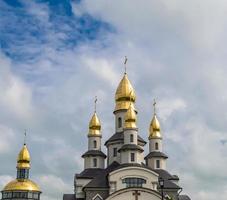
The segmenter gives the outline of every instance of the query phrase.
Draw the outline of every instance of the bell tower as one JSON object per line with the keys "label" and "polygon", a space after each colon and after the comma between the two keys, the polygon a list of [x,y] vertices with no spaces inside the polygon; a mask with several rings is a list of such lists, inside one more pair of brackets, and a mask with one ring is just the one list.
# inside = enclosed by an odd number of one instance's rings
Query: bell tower
{"label": "bell tower", "polygon": [[156,112],[156,103],[155,99],[153,104],[154,112],[153,117],[150,123],[149,134],[149,138],[148,136],[149,142],[149,154],[145,157],[146,163],[147,165],[153,169],[166,169],[166,159],[169,157],[163,153],[162,142],[162,138],[160,124],[157,117]]}
{"label": "bell tower", "polygon": [[96,112],[97,97],[96,99],[95,97],[95,106],[94,113],[90,121],[89,125],[88,140],[88,151],[82,155],[82,158],[84,158],[84,169],[91,168],[100,168],[104,169],[105,165],[105,160],[106,156],[101,150],[101,140],[102,136],[101,131],[101,124]]}

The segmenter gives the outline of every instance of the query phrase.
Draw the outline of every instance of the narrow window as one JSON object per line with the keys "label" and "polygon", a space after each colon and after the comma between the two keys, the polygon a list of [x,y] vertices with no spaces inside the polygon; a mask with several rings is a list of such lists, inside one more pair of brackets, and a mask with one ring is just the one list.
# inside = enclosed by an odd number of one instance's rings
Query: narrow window
{"label": "narrow window", "polygon": [[159,148],[159,146],[157,142],[155,144],[155,150],[158,150]]}
{"label": "narrow window", "polygon": [[133,134],[130,134],[130,142],[133,143],[134,141],[134,139]]}
{"label": "narrow window", "polygon": [[160,168],[160,160],[156,160],[156,168]]}
{"label": "narrow window", "polygon": [[93,143],[94,143],[94,148],[97,148],[97,141],[95,139]]}
{"label": "narrow window", "polygon": [[135,160],[135,153],[131,153],[131,162],[134,162]]}
{"label": "narrow window", "polygon": [[94,158],[93,161],[93,167],[97,167],[97,158]]}
{"label": "narrow window", "polygon": [[118,119],[118,128],[121,128],[122,126],[122,120],[120,116]]}
{"label": "narrow window", "polygon": [[117,148],[113,148],[113,157],[116,157],[117,155]]}

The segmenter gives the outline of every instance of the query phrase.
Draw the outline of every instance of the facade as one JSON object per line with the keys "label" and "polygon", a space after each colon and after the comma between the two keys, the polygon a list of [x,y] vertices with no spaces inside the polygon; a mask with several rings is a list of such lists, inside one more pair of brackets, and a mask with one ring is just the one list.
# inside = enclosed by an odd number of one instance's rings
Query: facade
{"label": "facade", "polygon": [[168,172],[166,165],[168,157],[163,151],[162,144],[162,137],[160,125],[155,110],[155,102],[154,105],[154,113],[150,125],[148,140],[149,146],[149,151],[148,155],[144,156],[144,148],[147,142],[139,136],[137,124],[137,112],[135,108],[136,95],[126,73],[125,73],[116,91],[115,98],[115,107],[114,111],[115,119],[115,132],[105,143],[107,150],[107,156],[101,151],[101,123],[95,111],[89,124],[88,141],[88,150],[81,156],[84,160],[84,170],[80,173],[76,174],[74,180],[74,194],[63,194],[63,200],[139,200],[158,200],[162,199],[169,200],[191,200],[187,195],[181,195],[182,188],[179,185],[179,177]]}
{"label": "facade", "polygon": [[26,145],[25,143],[23,147],[21,150],[18,155],[17,162],[17,175],[16,179],[8,183],[1,192],[2,192],[2,200],[39,200],[41,192],[38,185],[29,179],[30,161],[30,155]]}

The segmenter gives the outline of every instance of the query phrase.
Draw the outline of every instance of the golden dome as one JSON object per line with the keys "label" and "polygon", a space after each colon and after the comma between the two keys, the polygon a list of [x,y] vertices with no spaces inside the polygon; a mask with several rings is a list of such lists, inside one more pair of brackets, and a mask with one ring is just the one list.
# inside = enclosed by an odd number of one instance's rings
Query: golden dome
{"label": "golden dome", "polygon": [[152,138],[161,138],[161,134],[160,130],[161,132],[160,128],[160,124],[156,116],[156,114],[154,114],[153,119],[151,121],[149,131],[150,132],[149,139]]}
{"label": "golden dome", "polygon": [[138,127],[136,125],[136,117],[137,119],[135,109],[132,103],[131,103],[125,115],[125,122],[124,127],[127,128],[134,128]]}
{"label": "golden dome", "polygon": [[17,164],[17,168],[30,168],[30,155],[26,145],[25,143],[24,145],[19,154],[18,153]]}
{"label": "golden dome", "polygon": [[95,112],[92,117],[89,124],[89,132],[88,136],[101,136],[101,131],[100,133],[101,128],[101,124],[99,119],[96,113],[97,112]]}
{"label": "golden dome", "polygon": [[10,182],[4,187],[3,191],[36,191],[40,192],[40,189],[37,184],[32,181],[28,179],[17,179],[15,180],[14,180]]}
{"label": "golden dome", "polygon": [[135,103],[136,97],[135,92],[128,78],[126,73],[125,73],[122,79],[119,84],[115,94],[115,103],[116,101],[115,111],[117,110],[124,109],[128,109],[128,106],[129,108],[131,102]]}

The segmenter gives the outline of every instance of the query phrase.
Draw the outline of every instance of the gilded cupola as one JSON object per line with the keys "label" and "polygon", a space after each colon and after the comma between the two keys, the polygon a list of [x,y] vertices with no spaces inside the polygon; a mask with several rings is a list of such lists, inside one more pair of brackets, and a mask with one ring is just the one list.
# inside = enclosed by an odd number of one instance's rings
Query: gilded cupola
{"label": "gilded cupola", "polygon": [[101,124],[99,119],[96,113],[97,112],[95,112],[92,117],[89,124],[89,132],[88,136],[101,136]]}
{"label": "gilded cupola", "polygon": [[130,82],[126,73],[125,73],[117,88],[115,95],[115,101],[116,105],[115,107],[115,111],[123,109],[127,110],[129,108],[130,104],[130,103],[134,103],[136,99],[136,95],[134,90]]}
{"label": "gilded cupola", "polygon": [[18,155],[17,162],[17,168],[30,168],[30,155],[26,145],[25,143],[23,147],[21,150]]}
{"label": "gilded cupola", "polygon": [[93,115],[89,123],[89,131],[88,135],[89,137],[94,136],[101,136],[101,124],[99,119],[96,113],[97,97],[95,97],[95,110]]}
{"label": "gilded cupola", "polygon": [[[12,195],[13,192],[17,193],[19,197],[25,197],[22,199],[34,199],[33,196],[36,196],[36,199],[39,200],[40,198],[40,194],[41,192],[39,187],[36,183],[29,179],[30,163],[30,154],[27,147],[26,143],[24,141],[24,144],[18,155],[17,160],[17,177],[16,179],[11,181],[3,188],[2,193],[2,199],[10,199],[12,198],[7,198]],[[29,192],[31,197],[28,196],[28,194]],[[26,132],[25,135],[26,137]]]}
{"label": "gilded cupola", "polygon": [[132,103],[131,102],[129,108],[128,108],[126,113],[125,114],[125,121],[124,128],[137,128],[136,124],[137,118],[136,114],[135,109]]}
{"label": "gilded cupola", "polygon": [[149,134],[149,139],[152,138],[162,138],[161,133],[160,123],[159,122],[156,115],[156,103],[155,100],[153,105],[154,107],[154,115],[150,123]]}

